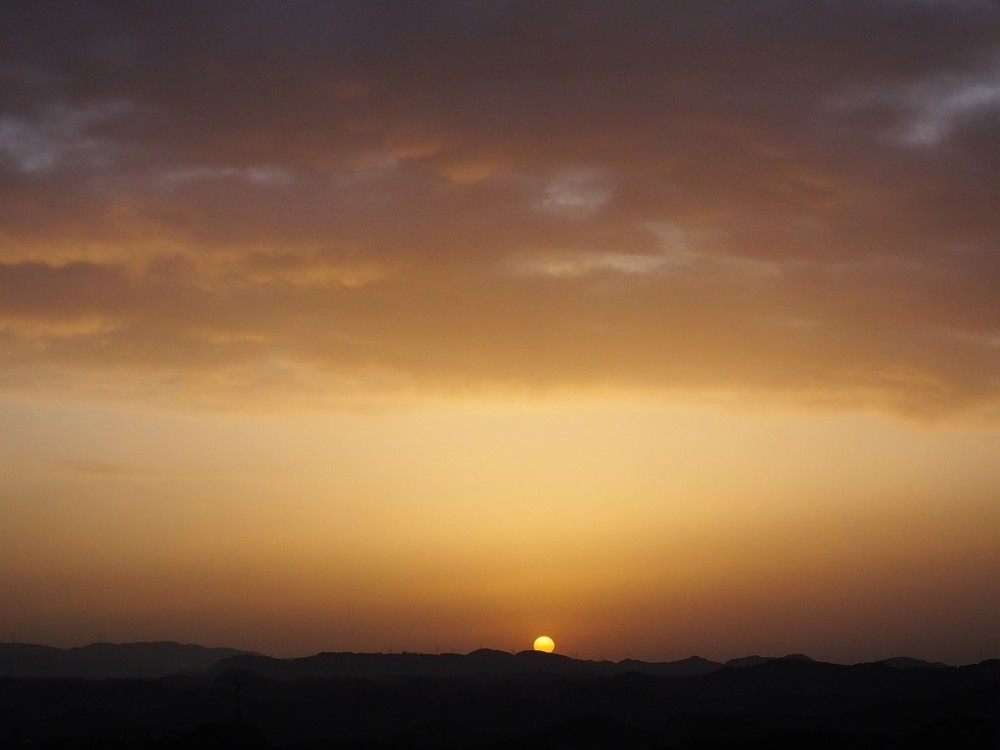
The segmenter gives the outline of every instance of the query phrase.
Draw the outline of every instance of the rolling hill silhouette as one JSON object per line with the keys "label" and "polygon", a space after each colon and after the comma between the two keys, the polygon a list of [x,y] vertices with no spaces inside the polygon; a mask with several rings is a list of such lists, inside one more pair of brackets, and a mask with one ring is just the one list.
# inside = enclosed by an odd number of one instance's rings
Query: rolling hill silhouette
{"label": "rolling hill silhouette", "polygon": [[[394,654],[324,653],[299,659],[275,659],[257,654],[168,643],[100,645],[65,650],[22,644],[0,645],[0,748],[158,748],[162,750],[227,746],[346,750],[446,749],[453,750],[591,748],[899,748],[989,748],[997,741],[1000,660],[954,668],[903,658],[849,666],[814,661],[802,656],[741,658],[722,664],[697,658],[665,663],[589,661],[532,652],[512,653],[484,649],[467,654]],[[80,678],[79,669],[101,677]],[[11,676],[12,662],[21,676]]]}
{"label": "rolling hill silhouette", "polygon": [[[179,673],[207,673],[213,677],[229,670],[241,670],[280,680],[313,677],[377,678],[408,675],[445,677],[528,674],[608,676],[631,672],[660,676],[689,676],[706,674],[728,667],[738,668],[762,665],[777,660],[812,662],[809,657],[801,654],[773,657],[753,655],[719,663],[695,656],[673,662],[650,662],[628,659],[617,662],[574,659],[563,655],[526,651],[515,653],[483,648],[467,654],[325,652],[306,657],[281,659],[231,648],[214,648],[164,641],[116,644],[98,643],[67,649],[25,643],[0,643],[0,677],[72,678],[91,679],[126,678],[156,678]],[[905,657],[895,657],[874,663],[898,669],[926,668],[949,669],[948,665]]]}
{"label": "rolling hill silhouette", "polygon": [[249,653],[238,649],[226,648],[207,648],[202,646],[165,641],[117,644],[109,643],[95,643],[80,647],[65,649],[24,643],[0,643],[0,676],[19,677],[103,679],[114,678],[155,678],[178,673],[207,671],[222,659]]}

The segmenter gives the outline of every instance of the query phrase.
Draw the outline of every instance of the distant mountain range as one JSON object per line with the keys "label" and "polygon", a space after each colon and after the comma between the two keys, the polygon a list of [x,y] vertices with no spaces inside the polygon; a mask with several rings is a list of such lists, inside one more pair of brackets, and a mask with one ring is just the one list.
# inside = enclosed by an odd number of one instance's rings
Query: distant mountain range
{"label": "distant mountain range", "polygon": [[[68,649],[21,643],[0,643],[0,677],[104,679],[115,678],[157,678],[175,674],[199,675],[214,678],[231,671],[249,672],[273,680],[308,678],[349,678],[376,679],[395,676],[456,677],[544,674],[559,676],[586,675],[609,676],[633,673],[663,677],[704,675],[721,670],[753,667],[774,661],[813,662],[809,657],[799,654],[780,657],[748,656],[721,663],[694,656],[674,662],[647,662],[629,659],[617,662],[573,659],[562,655],[528,651],[513,653],[483,648],[468,654],[374,653],[322,653],[302,658],[280,659],[230,648],[213,648],[169,642],[119,644],[99,643]],[[949,669],[948,665],[905,657],[894,657],[876,663],[895,669]]]}
{"label": "distant mountain range", "polygon": [[0,643],[0,677],[109,679],[114,678],[156,678],[179,673],[204,673],[222,660],[248,653],[230,648],[208,648],[196,645],[171,642],[120,643],[96,643],[76,648],[62,649],[48,646],[19,643]]}
{"label": "distant mountain range", "polygon": [[[850,666],[819,662],[800,655],[779,658],[747,657],[722,664],[694,657],[673,663],[585,661],[531,652],[514,654],[484,649],[466,655],[324,653],[299,659],[275,659],[256,654],[167,643],[100,645],[65,650],[19,644],[0,644],[0,675],[16,667],[21,677],[0,676],[0,748],[33,748],[141,750],[203,750],[218,747],[285,750],[555,750],[565,748],[629,750],[734,748],[779,750],[809,748],[947,748],[951,750],[1000,747],[1000,660],[946,669],[906,657]],[[125,675],[126,679],[38,679],[39,677],[92,677]],[[175,670],[187,673],[138,678]]]}

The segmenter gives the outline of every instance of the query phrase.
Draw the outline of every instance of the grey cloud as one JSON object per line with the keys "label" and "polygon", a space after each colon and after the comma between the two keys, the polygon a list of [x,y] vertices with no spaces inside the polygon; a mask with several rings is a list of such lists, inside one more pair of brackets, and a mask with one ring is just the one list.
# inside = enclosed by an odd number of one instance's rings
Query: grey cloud
{"label": "grey cloud", "polygon": [[110,165],[115,149],[114,143],[91,133],[93,126],[123,116],[131,110],[125,101],[74,107],[55,104],[45,106],[41,114],[34,119],[24,119],[13,116],[0,116],[0,150],[25,174],[32,175],[49,171],[65,164],[92,167],[105,167]]}

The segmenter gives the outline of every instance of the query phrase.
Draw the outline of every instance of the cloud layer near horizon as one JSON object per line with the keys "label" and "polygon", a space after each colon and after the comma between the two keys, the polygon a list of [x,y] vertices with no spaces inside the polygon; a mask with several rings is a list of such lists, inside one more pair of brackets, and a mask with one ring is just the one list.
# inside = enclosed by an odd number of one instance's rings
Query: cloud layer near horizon
{"label": "cloud layer near horizon", "polygon": [[233,406],[295,400],[348,406],[422,395],[600,391],[706,395],[879,408],[912,415],[998,414],[1000,383],[1000,7],[996,2],[880,2],[472,3],[5,3],[0,13],[0,386],[10,392],[73,393]]}

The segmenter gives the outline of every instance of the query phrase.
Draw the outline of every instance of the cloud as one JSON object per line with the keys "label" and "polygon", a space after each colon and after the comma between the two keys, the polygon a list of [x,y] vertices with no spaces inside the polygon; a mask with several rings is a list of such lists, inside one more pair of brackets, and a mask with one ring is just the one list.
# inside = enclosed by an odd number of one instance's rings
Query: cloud
{"label": "cloud", "polygon": [[890,140],[906,147],[927,148],[937,147],[953,137],[964,127],[979,120],[991,121],[995,126],[1000,117],[1000,70],[994,60],[978,69],[944,74],[937,73],[916,82],[849,91],[831,98],[831,107],[835,110],[885,110],[891,112],[893,121],[884,135]]}
{"label": "cloud", "polygon": [[513,259],[507,264],[515,273],[556,277],[573,277],[595,272],[610,271],[627,274],[639,274],[652,272],[662,267],[666,262],[663,256],[630,254],[588,254],[577,252],[554,254],[543,253],[520,259]]}
{"label": "cloud", "polygon": [[281,187],[289,185],[295,178],[289,170],[272,166],[254,166],[242,168],[225,167],[189,166],[168,169],[160,175],[160,181],[169,186],[197,181],[242,180],[257,187]]}
{"label": "cloud", "polygon": [[47,105],[42,114],[33,119],[26,119],[13,116],[0,117],[0,152],[13,162],[22,173],[29,175],[47,172],[67,163],[93,167],[109,167],[115,149],[110,141],[92,135],[90,131],[94,126],[125,115],[131,110],[126,102],[114,102],[109,104],[95,104],[79,107],[60,105]]}
{"label": "cloud", "polygon": [[940,414],[995,408],[997,349],[980,344],[1000,334],[996,294],[1000,136],[994,82],[1000,46],[1000,12],[993,3],[904,3],[883,1],[860,4],[716,3],[537,3],[401,4],[192,6],[72,4],[80,33],[66,34],[42,11],[6,7],[3,113],[0,123],[0,355],[7,389],[77,388],[122,397],[156,381],[181,399],[259,403],[324,392],[336,404],[457,392],[632,392],[778,399]]}
{"label": "cloud", "polygon": [[941,82],[934,86],[923,86],[911,95],[915,103],[916,114],[902,135],[903,142],[911,145],[926,146],[938,145],[966,121],[984,116],[1000,121],[1000,69],[970,80]]}
{"label": "cloud", "polygon": [[585,218],[599,211],[613,196],[613,192],[604,177],[599,173],[584,170],[566,173],[549,182],[544,189],[543,195],[537,204],[538,210],[570,218]]}

